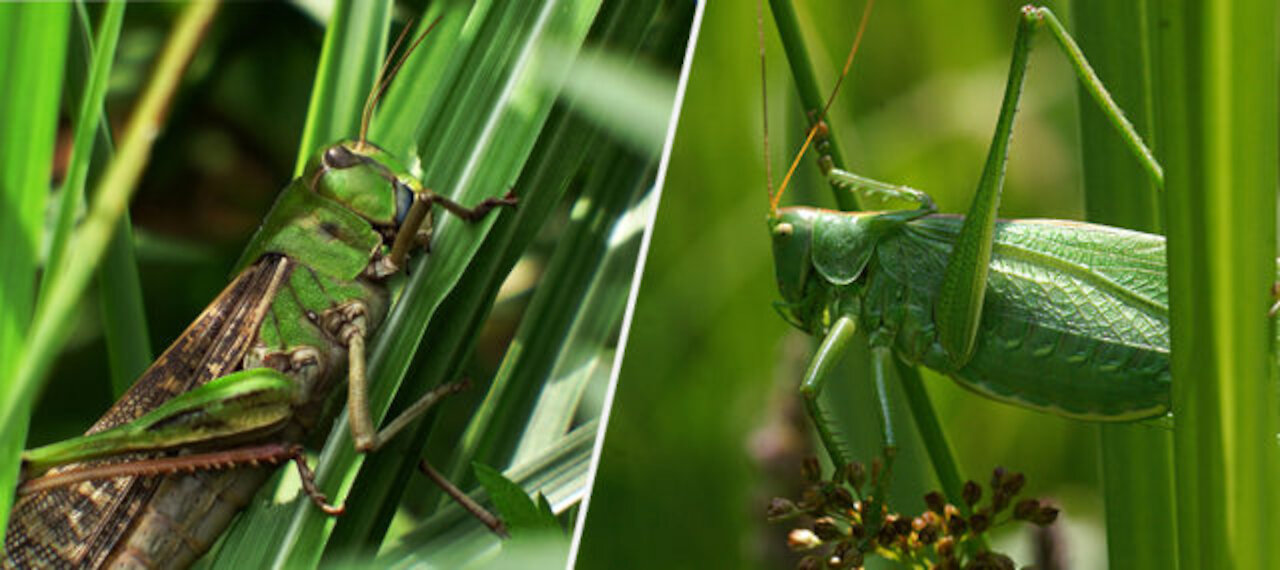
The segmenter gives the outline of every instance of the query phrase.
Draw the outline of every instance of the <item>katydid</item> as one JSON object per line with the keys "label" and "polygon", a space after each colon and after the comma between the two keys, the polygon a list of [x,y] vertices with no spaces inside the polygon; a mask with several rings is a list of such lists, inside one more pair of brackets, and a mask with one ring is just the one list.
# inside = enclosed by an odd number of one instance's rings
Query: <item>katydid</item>
{"label": "katydid", "polygon": [[[1022,8],[1007,84],[993,139],[973,202],[966,216],[938,214],[928,194],[903,186],[884,183],[833,168],[828,158],[819,163],[832,184],[863,193],[885,195],[918,203],[918,209],[886,212],[840,212],[802,207],[778,208],[786,180],[772,198],[769,218],[783,317],[822,341],[805,374],[801,392],[826,452],[837,465],[849,462],[835,430],[819,409],[817,395],[859,327],[866,332],[876,364],[876,382],[883,382],[884,365],[894,352],[905,361],[935,369],[980,395],[1028,408],[1089,421],[1134,421],[1166,415],[1171,406],[1165,242],[1164,237],[1094,224],[1053,220],[996,220],[996,216],[1012,129],[1034,31],[1047,27],[1089,93],[1157,186],[1162,185],[1162,170],[1060,23],[1048,8],[1029,6]],[[886,443],[892,446],[892,430],[885,425]],[[820,130],[816,125],[810,132],[806,148]]]}
{"label": "katydid", "polygon": [[49,473],[26,483],[27,493],[16,502],[6,536],[3,567],[185,567],[202,554],[272,472],[258,463],[297,459],[307,494],[329,512],[338,512],[312,487],[297,444],[323,419],[326,401],[345,376],[353,436],[359,451],[373,451],[439,398],[460,388],[454,383],[433,390],[378,432],[374,429],[366,403],[365,344],[386,316],[390,298],[385,280],[402,269],[411,251],[430,246],[435,205],[467,221],[478,221],[496,208],[517,203],[511,192],[468,208],[430,190],[387,152],[365,140],[369,118],[382,86],[380,81],[369,95],[359,139],[331,144],[315,152],[302,175],[284,189],[238,263],[234,280],[84,436],[24,453],[24,479]]}

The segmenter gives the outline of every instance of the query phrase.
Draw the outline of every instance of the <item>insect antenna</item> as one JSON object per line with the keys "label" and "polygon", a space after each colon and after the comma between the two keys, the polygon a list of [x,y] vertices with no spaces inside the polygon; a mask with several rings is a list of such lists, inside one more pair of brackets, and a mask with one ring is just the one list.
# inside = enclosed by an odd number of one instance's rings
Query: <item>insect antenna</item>
{"label": "insect antenna", "polygon": [[[792,162],[777,191],[772,196],[770,204],[772,212],[776,212],[780,199],[786,188],[799,163],[815,137],[822,129],[823,122],[841,86],[851,67],[862,40],[871,11],[875,0],[868,0],[864,7],[855,37],[841,72],[821,112],[812,119],[813,123],[809,129],[805,140]],[[762,56],[763,58],[763,43],[761,43]]]}
{"label": "insect antenna", "polygon": [[397,38],[378,72],[377,79],[367,98],[362,113],[358,143],[362,146],[366,144],[368,131],[373,111],[377,103],[381,98],[390,83],[409,56],[440,21],[442,16],[438,16],[431,23],[399,56],[392,65],[393,58],[400,47],[412,26],[412,19],[408,22]]}

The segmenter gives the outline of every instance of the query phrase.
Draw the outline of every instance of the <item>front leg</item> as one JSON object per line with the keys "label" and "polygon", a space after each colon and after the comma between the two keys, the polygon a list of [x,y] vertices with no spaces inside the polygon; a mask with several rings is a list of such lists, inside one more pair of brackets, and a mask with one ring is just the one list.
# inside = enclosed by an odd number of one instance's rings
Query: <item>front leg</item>
{"label": "front leg", "polygon": [[365,306],[361,303],[353,303],[332,314],[338,319],[328,325],[334,331],[337,338],[347,346],[348,374],[348,411],[355,450],[364,453],[376,450],[415,419],[419,417],[438,401],[467,387],[466,382],[444,384],[430,391],[380,430],[376,430],[371,417],[368,401],[369,386],[366,370],[366,345],[368,330]]}
{"label": "front leg", "polygon": [[[365,349],[367,329],[362,305],[354,304],[346,311],[347,319],[339,328],[338,336],[348,347],[348,413],[355,450],[361,453],[369,453],[380,448],[393,437],[445,397],[469,387],[467,381],[443,384],[428,392],[380,430],[375,430],[368,405],[368,386]],[[499,518],[491,514],[442,476],[423,459],[420,463],[420,469],[448,495],[501,537],[507,538],[506,528]]]}
{"label": "front leg", "polygon": [[822,409],[819,398],[827,380],[847,350],[856,330],[856,324],[850,316],[842,316],[834,322],[821,342],[807,368],[800,389],[806,411],[832,464],[838,468],[851,462],[850,454],[846,451],[844,441],[833,422]]}
{"label": "front leg", "polygon": [[475,222],[481,220],[491,211],[500,206],[513,207],[519,202],[513,191],[509,191],[501,198],[488,198],[471,208],[466,207],[443,196],[427,190],[423,190],[415,196],[410,209],[395,236],[390,253],[375,268],[374,274],[379,276],[393,273],[399,270],[412,247],[421,246],[430,250],[430,238],[434,223],[431,209],[434,204],[439,204],[449,212],[468,222]]}

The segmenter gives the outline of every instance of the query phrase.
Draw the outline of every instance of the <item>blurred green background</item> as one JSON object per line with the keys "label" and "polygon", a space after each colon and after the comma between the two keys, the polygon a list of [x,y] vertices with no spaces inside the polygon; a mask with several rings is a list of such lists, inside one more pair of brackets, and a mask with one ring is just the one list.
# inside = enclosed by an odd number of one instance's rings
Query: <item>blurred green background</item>
{"label": "blurred green background", "polygon": [[[579,567],[772,568],[789,566],[799,557],[785,550],[787,526],[764,521],[768,498],[798,494],[800,457],[813,452],[797,410],[796,380],[812,348],[808,339],[785,324],[770,305],[777,297],[764,221],[767,212],[755,3],[719,1],[706,9],[624,360],[578,560]],[[1019,1],[892,0],[877,3],[858,57],[831,114],[835,133],[854,171],[874,178],[911,185],[931,193],[945,213],[967,209],[991,136],[1007,72]],[[965,477],[985,482],[996,465],[1027,473],[1027,495],[1053,499],[1064,508],[1058,535],[1074,567],[1103,566],[1096,427],[988,401],[960,389],[948,379],[926,371],[926,382]],[[1038,39],[1016,128],[1001,216],[1082,219],[1074,76],[1050,39]],[[823,87],[829,90],[854,36],[863,2],[810,2],[796,7]],[[766,6],[772,165],[776,181],[793,156],[803,129],[794,87]],[[901,446],[894,488],[898,509],[919,512],[924,491],[936,485],[906,412],[897,410]],[[783,204],[835,205],[809,158]],[[856,410],[870,377],[852,371],[831,404]],[[1018,534],[996,546],[1029,564],[1030,537]],[[876,449],[877,432],[866,428],[850,435],[864,460]],[[1049,4],[1070,27],[1068,5]]]}

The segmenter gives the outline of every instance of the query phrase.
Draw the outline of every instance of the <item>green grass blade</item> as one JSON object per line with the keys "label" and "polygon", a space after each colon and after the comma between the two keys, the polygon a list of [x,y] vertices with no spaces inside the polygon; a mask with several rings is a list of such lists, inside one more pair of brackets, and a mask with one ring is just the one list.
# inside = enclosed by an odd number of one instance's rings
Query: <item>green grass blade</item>
{"label": "green grass blade", "polygon": [[143,305],[139,271],[135,255],[133,234],[129,214],[125,212],[111,237],[97,275],[101,315],[107,347],[112,393],[117,396],[123,394],[151,363],[152,355],[148,326]]}
{"label": "green grass blade", "polygon": [[[561,238],[512,344],[521,350],[509,351],[489,396],[474,417],[450,472],[460,477],[473,459],[490,465],[507,466],[556,442],[567,430],[591,377],[584,365],[612,361],[612,353],[600,343],[614,337],[630,281],[637,243],[621,224],[628,215],[648,217],[641,198],[652,183],[658,147],[650,143],[643,151],[625,152],[626,145],[636,144],[624,134],[592,143],[589,137],[575,138],[584,150],[590,144],[590,161],[586,163],[584,189],[571,207],[572,219]],[[633,4],[626,10],[613,9],[601,14],[593,39],[619,52],[609,58],[598,52],[583,55],[574,66],[574,74],[593,74],[608,64],[611,77],[659,72],[621,63],[645,55],[646,44],[661,46],[681,43],[670,36],[686,37],[687,29],[678,24],[657,22],[657,3],[647,5]],[[668,117],[675,88],[667,82],[644,105],[620,107],[609,122],[623,125],[651,113],[645,107],[664,106]],[[544,158],[568,172],[576,171],[583,155],[561,155],[555,146],[547,146]],[[591,104],[567,91],[573,112],[592,118]],[[626,266],[620,275],[610,262]],[[601,294],[595,287],[611,289]],[[515,238],[527,241],[532,235]]]}
{"label": "green grass blade", "polygon": [[[441,567],[455,567],[460,564],[484,559],[499,548],[499,541],[485,528],[477,524],[461,524],[471,516],[450,502],[429,518],[419,523],[403,535],[394,539],[392,546],[377,558],[377,565],[389,567],[408,567],[415,564],[434,563]],[[588,422],[566,434],[559,445],[503,473],[526,489],[538,489],[554,507],[577,503],[587,485],[586,477],[599,425],[595,422]],[[563,557],[551,564],[526,567],[549,568],[563,566]],[[475,492],[472,497],[483,503],[485,499],[484,492]],[[562,549],[567,541],[561,536],[556,542]]]}
{"label": "green grass blade", "polygon": [[73,89],[79,97],[73,116],[76,120],[71,153],[56,215],[56,221],[51,237],[46,272],[42,280],[40,296],[46,295],[49,284],[57,279],[57,271],[61,266],[75,217],[84,201],[83,195],[99,123],[101,119],[108,78],[114,58],[124,14],[124,2],[118,1],[108,4],[103,12],[96,44],[88,46],[92,53],[88,69],[88,80],[78,89]]}
{"label": "green grass blade", "polygon": [[[651,69],[630,66],[624,58],[607,52],[583,52],[564,85],[564,95],[575,101],[580,112],[593,118],[595,122],[611,129],[612,134],[623,139],[640,153],[655,154],[660,151],[667,133],[667,121],[670,116],[674,87],[669,77]],[[558,48],[554,48],[540,57],[548,60],[571,62],[572,58],[564,57]],[[621,108],[627,112],[618,113]]]}
{"label": "green grass blade", "polygon": [[192,4],[177,23],[154,76],[125,133],[119,156],[108,168],[94,195],[94,199],[85,220],[72,238],[72,256],[68,257],[62,269],[54,272],[56,279],[48,288],[48,296],[40,299],[15,380],[18,397],[4,401],[0,408],[0,417],[14,417],[13,406],[31,397],[37,383],[47,372],[65,336],[68,317],[88,282],[128,201],[131,191],[147,160],[155,128],[202,33],[215,12],[216,4]]}
{"label": "green grass blade", "polygon": [[441,109],[450,99],[467,62],[460,54],[470,51],[477,41],[477,27],[485,20],[493,2],[474,3],[468,0],[449,0],[444,2],[433,2],[422,15],[415,34],[436,22],[434,29],[404,64],[399,74],[400,78],[391,84],[377,112],[377,119],[371,127],[370,139],[398,156],[415,158],[419,156],[419,141],[423,134],[435,132],[434,123],[443,120]]}
{"label": "green grass blade", "polygon": [[[1170,568],[1176,566],[1175,551],[1168,546],[1176,542],[1173,491],[1172,432],[1147,425],[1100,425],[1103,487],[1106,509],[1108,559],[1112,568]],[[1155,110],[1150,38],[1147,28],[1147,3],[1078,1],[1073,3],[1076,39],[1112,95],[1145,139],[1153,142],[1153,117]],[[1087,214],[1090,221],[1150,232],[1160,231],[1160,211],[1157,192],[1144,170],[1134,161],[1086,91],[1079,92],[1081,135]]]}
{"label": "green grass blade", "polygon": [[[4,394],[3,427],[0,436],[0,489],[12,489],[16,481],[19,454],[24,444],[36,378],[23,379],[16,376],[34,307],[37,260],[42,237],[41,227],[50,178],[54,138],[58,117],[64,53],[68,35],[69,6],[50,4],[0,4],[0,39],[6,48],[0,51],[0,82],[17,89],[0,102],[0,116],[6,117],[0,137],[0,240],[6,246],[0,249],[0,394]],[[13,496],[6,492],[0,498],[0,532],[5,527]]]}
{"label": "green grass blade", "polygon": [[1277,130],[1276,4],[1269,0],[1251,0],[1229,3],[1186,1],[1158,3],[1155,22],[1159,67],[1156,88],[1163,102],[1157,121],[1158,148],[1167,170],[1166,220],[1168,243],[1176,480],[1179,564],[1187,568],[1228,565],[1244,569],[1272,564],[1278,503],[1274,480],[1280,469],[1280,451],[1276,445],[1277,423],[1273,325],[1266,316],[1271,284],[1275,282],[1275,233]]}
{"label": "green grass blade", "polygon": [[[462,476],[474,453],[475,461],[504,468],[555,446],[569,429],[588,387],[607,379],[613,353],[607,346],[621,320],[621,309],[634,267],[638,234],[615,244],[610,240],[626,212],[651,184],[652,172],[627,155],[595,152],[587,186],[575,209],[577,213],[563,237],[526,312],[512,345],[520,349],[509,351],[488,398],[475,415],[450,472],[456,477]],[[625,271],[609,270],[609,260],[619,260]],[[596,287],[613,288],[601,296]]]}
{"label": "green grass blade", "polygon": [[[781,38],[801,104],[810,119],[826,107],[827,94],[819,88],[814,69],[797,17],[795,9],[791,0],[770,0],[770,6],[776,27]],[[828,129],[829,153],[836,168],[847,169],[847,163],[836,134]],[[852,193],[837,189],[832,186],[836,202],[841,210],[854,211],[861,209],[856,198]]]}
{"label": "green grass blade", "polygon": [[[124,11],[124,2],[113,2],[104,10],[97,42],[93,40],[87,7],[77,4],[76,24],[82,38],[82,49],[73,49],[68,55],[68,93],[83,100],[80,109],[72,109],[72,117],[76,122],[75,141],[68,167],[69,178],[64,182],[47,267],[58,267],[74,215],[82,208],[85,181],[97,181],[113,153],[108,123],[101,119],[108,74],[114,60]],[[133,248],[130,216],[126,211],[112,236],[97,273],[97,281],[102,319],[107,346],[112,393],[117,396],[123,393],[151,362],[152,357],[138,270]]]}

